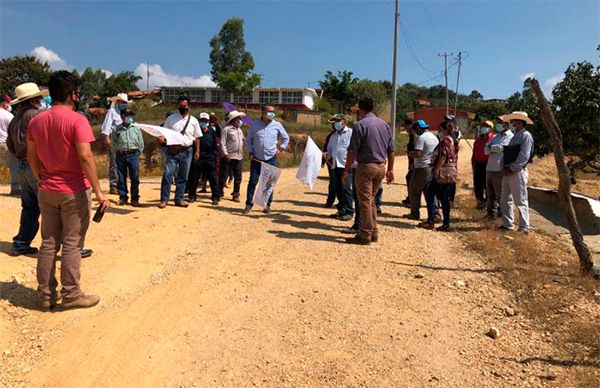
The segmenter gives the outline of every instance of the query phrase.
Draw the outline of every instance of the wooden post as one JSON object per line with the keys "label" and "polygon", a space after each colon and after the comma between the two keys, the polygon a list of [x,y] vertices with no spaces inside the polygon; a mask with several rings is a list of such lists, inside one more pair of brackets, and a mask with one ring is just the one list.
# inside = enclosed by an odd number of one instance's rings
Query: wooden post
{"label": "wooden post", "polygon": [[566,216],[569,230],[573,243],[579,257],[581,272],[586,275],[593,275],[593,265],[592,254],[585,242],[572,204],[570,188],[571,184],[570,172],[566,163],[562,143],[562,135],[560,129],[544,95],[536,79],[528,79],[536,96],[537,102],[540,109],[540,116],[553,144],[555,162],[558,170],[559,178],[558,196]]}

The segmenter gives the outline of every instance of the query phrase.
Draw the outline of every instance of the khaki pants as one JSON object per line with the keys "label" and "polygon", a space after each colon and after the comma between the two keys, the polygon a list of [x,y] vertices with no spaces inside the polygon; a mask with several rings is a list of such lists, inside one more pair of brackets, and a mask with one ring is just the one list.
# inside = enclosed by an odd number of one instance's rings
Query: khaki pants
{"label": "khaki pants", "polygon": [[377,213],[374,198],[385,176],[385,163],[359,163],[356,169],[355,182],[355,189],[357,193],[361,224],[359,234],[360,238],[370,241],[373,236],[378,236],[377,217]]}
{"label": "khaki pants", "polygon": [[525,231],[529,231],[530,227],[529,218],[528,187],[528,172],[526,167],[521,170],[508,176],[503,176],[501,192],[500,206],[502,213],[502,226],[512,229],[514,225],[513,203],[516,204],[519,215],[519,230]]}
{"label": "khaki pants", "polygon": [[90,220],[91,198],[91,190],[84,191],[74,194],[64,194],[39,190],[39,205],[41,213],[41,227],[42,243],[39,253],[37,268],[38,292],[41,300],[48,300],[51,294],[56,292],[58,284],[55,277],[56,263],[55,256],[62,245],[61,262],[61,272],[60,276],[62,287],[61,291],[63,299],[70,301],[77,298],[81,295],[80,284],[80,271],[81,251]]}

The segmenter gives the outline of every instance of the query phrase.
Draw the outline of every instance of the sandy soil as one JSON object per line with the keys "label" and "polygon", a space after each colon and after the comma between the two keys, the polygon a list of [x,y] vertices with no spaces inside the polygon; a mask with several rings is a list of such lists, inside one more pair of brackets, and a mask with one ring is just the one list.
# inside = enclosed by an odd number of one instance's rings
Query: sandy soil
{"label": "sandy soil", "polygon": [[[45,313],[35,309],[35,258],[7,256],[18,223],[19,201],[3,195],[0,204],[0,360],[0,386],[323,386],[500,386],[577,385],[573,369],[544,362],[520,363],[523,359],[548,357],[557,351],[502,285],[501,275],[456,235],[422,231],[399,217],[408,211],[396,205],[407,193],[403,183],[385,187],[380,242],[367,247],[344,245],[341,230],[350,225],[327,217],[333,210],[322,208],[326,183],[321,179],[313,192],[295,180],[295,170],[285,170],[276,192],[272,215],[266,216],[256,209],[250,216],[240,215],[243,205],[224,200],[219,208],[211,207],[207,197],[187,209],[169,207],[163,211],[155,207],[160,188],[157,179],[144,180],[141,192],[146,208],[115,207],[102,222],[91,226],[85,246],[94,249],[94,256],[82,263],[82,284],[84,291],[101,295],[100,306],[86,310]],[[496,341],[484,335],[493,325],[501,331]],[[397,178],[403,178],[406,161],[401,157],[397,164]],[[469,155],[463,154],[461,161],[465,170]],[[516,315],[506,314],[506,307],[514,308]]]}

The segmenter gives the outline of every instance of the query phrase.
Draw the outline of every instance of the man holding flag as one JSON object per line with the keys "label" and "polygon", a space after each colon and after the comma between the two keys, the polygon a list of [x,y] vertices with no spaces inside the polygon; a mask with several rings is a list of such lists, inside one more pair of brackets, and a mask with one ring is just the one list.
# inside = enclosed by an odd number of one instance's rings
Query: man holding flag
{"label": "man holding flag", "polygon": [[[269,105],[263,105],[261,109],[261,118],[253,121],[252,125],[250,126],[247,138],[247,148],[251,162],[250,169],[250,176],[247,188],[247,193],[246,206],[243,213],[248,215],[253,207],[255,190],[261,174],[262,162],[272,166],[277,166],[277,157],[287,148],[289,141],[289,136],[283,126],[278,121],[274,120],[275,116],[274,107]],[[271,193],[263,212],[269,215],[273,196]],[[277,145],[280,138],[281,144]]]}

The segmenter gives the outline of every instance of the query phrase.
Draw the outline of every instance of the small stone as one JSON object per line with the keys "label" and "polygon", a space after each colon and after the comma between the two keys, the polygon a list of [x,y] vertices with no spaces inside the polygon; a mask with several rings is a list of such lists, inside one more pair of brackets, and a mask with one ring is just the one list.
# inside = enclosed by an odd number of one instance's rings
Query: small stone
{"label": "small stone", "polygon": [[509,307],[505,307],[504,312],[507,317],[512,317],[516,314],[513,308]]}
{"label": "small stone", "polygon": [[325,336],[321,335],[319,338],[322,340],[326,339],[325,338]]}
{"label": "small stone", "polygon": [[504,238],[508,240],[512,240],[511,241],[515,239],[511,236],[507,235],[503,235],[503,239]]}
{"label": "small stone", "polygon": [[466,285],[465,281],[461,280],[457,280],[455,283],[455,286],[458,288],[462,288],[466,286]]}
{"label": "small stone", "polygon": [[12,352],[11,351],[7,349],[7,351],[6,349],[3,353],[5,357],[6,356],[8,357],[12,355]]}
{"label": "small stone", "polygon": [[302,297],[300,301],[302,302],[300,303],[305,303],[305,301]]}
{"label": "small stone", "polygon": [[422,273],[416,273],[414,276],[415,278],[420,279],[424,278],[426,276]]}
{"label": "small stone", "polygon": [[22,373],[28,373],[32,370],[31,367],[27,367],[29,366],[25,367],[22,369]]}
{"label": "small stone", "polygon": [[500,335],[500,333],[499,329],[495,327],[491,327],[487,333],[485,334],[489,337],[493,339],[497,339]]}

